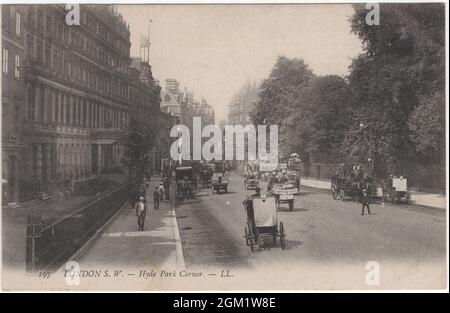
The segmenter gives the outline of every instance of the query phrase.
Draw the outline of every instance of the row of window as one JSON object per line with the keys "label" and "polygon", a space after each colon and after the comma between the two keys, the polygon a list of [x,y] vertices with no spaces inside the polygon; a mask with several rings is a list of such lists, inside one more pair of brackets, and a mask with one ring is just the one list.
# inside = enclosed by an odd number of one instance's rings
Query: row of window
{"label": "row of window", "polygon": [[33,59],[36,63],[44,65],[48,68],[53,70],[62,75],[73,78],[81,82],[88,84],[89,86],[102,94],[111,94],[114,96],[119,96],[129,100],[129,94],[128,85],[124,82],[113,76],[108,72],[100,69],[96,66],[80,57],[73,54],[69,56],[67,52],[47,41],[40,40],[35,36],[29,34],[27,37],[27,50],[29,58]]}
{"label": "row of window", "polygon": [[[17,37],[20,37],[22,32],[22,24],[21,26],[22,21],[21,16],[23,15],[19,11],[11,12],[11,8],[10,5],[2,5],[2,31],[5,31],[10,32],[11,30],[11,25],[14,25],[14,31]],[[14,18],[11,18],[12,12]]]}
{"label": "row of window", "polygon": [[[46,175],[49,175],[52,179],[70,175],[77,176],[90,173],[97,168],[96,160],[92,158],[92,149],[97,149],[97,145],[93,145],[86,143],[70,143],[61,143],[57,145],[53,144],[33,144],[30,152],[31,156],[32,166],[31,170],[34,175],[37,175],[40,168],[41,179],[47,179]],[[110,167],[116,165],[111,156],[113,152],[120,155],[124,152],[120,145],[114,148],[109,145],[104,145],[100,147],[103,154],[103,160],[100,160],[104,167]],[[37,162],[39,158],[42,162]]]}
{"label": "row of window", "polygon": [[[61,17],[55,14],[46,14],[43,9],[38,7],[36,10],[30,9],[28,16],[29,24],[33,26],[34,29],[46,34],[46,36],[50,37],[68,45],[90,58],[94,59],[95,61],[111,67],[115,70],[126,73],[127,67],[118,55],[118,53],[110,53],[111,49],[104,45],[99,44],[99,40],[92,40],[87,38],[82,32],[82,28],[75,26],[68,26],[64,20],[64,16]],[[99,36],[101,39],[106,40],[117,50],[121,51],[124,55],[129,55],[129,49],[124,48],[127,44],[118,35],[111,40],[107,38],[112,37],[109,31],[107,31],[108,36]]]}
{"label": "row of window", "polygon": [[[9,51],[7,48],[3,48],[2,57],[2,73],[7,76],[10,71],[10,68]],[[19,79],[21,74],[20,71],[20,55],[14,55],[14,75],[16,79]]]}
{"label": "row of window", "polygon": [[111,107],[98,102],[90,101],[74,95],[51,88],[44,87],[39,85],[29,85],[27,88],[27,96],[28,118],[31,121],[45,123],[55,123],[59,125],[65,125],[78,127],[97,128],[116,128],[129,127],[130,115],[128,111]]}

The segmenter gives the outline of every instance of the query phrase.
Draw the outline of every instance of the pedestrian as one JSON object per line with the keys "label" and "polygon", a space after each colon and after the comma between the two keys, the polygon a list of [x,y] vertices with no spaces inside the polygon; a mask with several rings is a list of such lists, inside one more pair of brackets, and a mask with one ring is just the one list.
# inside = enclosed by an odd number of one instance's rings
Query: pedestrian
{"label": "pedestrian", "polygon": [[164,177],[163,179],[163,183],[165,195],[165,200],[168,201],[169,201],[169,194],[170,194],[169,190],[170,186],[169,181],[167,177]]}
{"label": "pedestrian", "polygon": [[370,207],[369,209],[370,198],[368,194],[366,189],[363,189],[363,195],[361,199],[362,207],[362,211],[361,215],[364,215],[364,210],[366,206],[367,208],[368,213],[370,216]]}
{"label": "pedestrian", "polygon": [[160,197],[160,201],[163,201],[164,197],[164,191],[165,193],[164,186],[164,185],[162,181],[161,181],[158,188],[159,193]]}
{"label": "pedestrian", "polygon": [[145,200],[145,198],[141,196],[139,199],[139,201],[136,205],[136,212],[138,227],[138,231],[144,231],[144,225],[146,214],[147,208]]}
{"label": "pedestrian", "polygon": [[154,210],[159,210],[160,196],[159,190],[158,186],[156,186],[153,194],[154,206]]}

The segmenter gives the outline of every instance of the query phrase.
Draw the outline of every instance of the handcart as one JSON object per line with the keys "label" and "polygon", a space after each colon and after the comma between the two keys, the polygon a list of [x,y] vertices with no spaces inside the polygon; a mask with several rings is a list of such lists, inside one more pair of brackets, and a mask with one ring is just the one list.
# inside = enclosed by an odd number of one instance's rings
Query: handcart
{"label": "handcart", "polygon": [[286,245],[285,240],[286,235],[283,223],[277,221],[277,209],[275,199],[275,197],[257,197],[250,198],[244,201],[244,206],[247,213],[247,223],[244,236],[246,241],[247,247],[248,245],[253,253],[256,246],[263,247],[266,237],[272,237],[273,244],[276,245],[277,238],[279,238],[281,247],[284,251]]}

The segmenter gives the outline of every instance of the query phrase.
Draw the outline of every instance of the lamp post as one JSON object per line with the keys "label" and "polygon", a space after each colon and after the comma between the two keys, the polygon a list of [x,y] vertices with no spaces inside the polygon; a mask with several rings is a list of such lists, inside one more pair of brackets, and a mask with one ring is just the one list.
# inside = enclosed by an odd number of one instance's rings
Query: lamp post
{"label": "lamp post", "polygon": [[372,149],[372,123],[370,122],[366,124],[362,121],[361,120],[359,125],[361,130],[363,130],[367,127],[369,127],[369,156],[368,160],[369,164],[369,176],[371,176],[373,172],[373,168]]}

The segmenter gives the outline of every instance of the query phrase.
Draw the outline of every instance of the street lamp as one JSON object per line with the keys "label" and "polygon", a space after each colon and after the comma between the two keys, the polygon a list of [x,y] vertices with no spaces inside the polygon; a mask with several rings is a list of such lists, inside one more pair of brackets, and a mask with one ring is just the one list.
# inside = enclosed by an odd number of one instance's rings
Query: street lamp
{"label": "street lamp", "polygon": [[362,121],[361,120],[359,125],[361,130],[364,130],[368,125],[369,127],[369,156],[368,160],[369,164],[369,175],[371,176],[373,171],[373,167],[372,152],[372,123],[370,122],[366,124]]}

